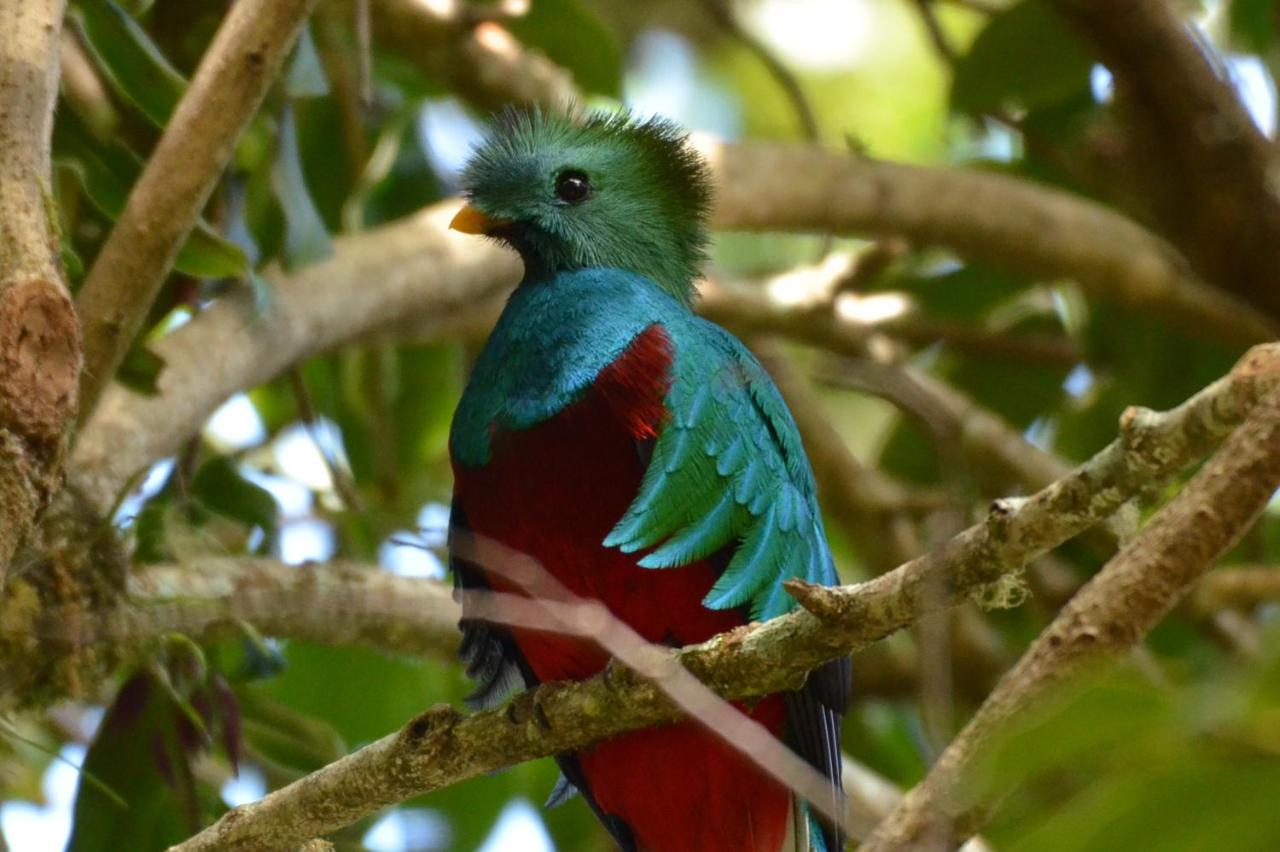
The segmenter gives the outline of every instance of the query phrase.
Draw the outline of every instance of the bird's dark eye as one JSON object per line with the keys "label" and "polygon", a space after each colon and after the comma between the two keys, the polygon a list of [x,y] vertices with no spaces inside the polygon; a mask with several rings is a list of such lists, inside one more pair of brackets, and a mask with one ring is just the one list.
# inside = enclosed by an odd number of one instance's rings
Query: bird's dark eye
{"label": "bird's dark eye", "polygon": [[573,204],[579,203],[587,198],[591,191],[591,185],[587,177],[583,172],[576,170],[567,170],[558,176],[555,189],[556,196],[563,201]]}

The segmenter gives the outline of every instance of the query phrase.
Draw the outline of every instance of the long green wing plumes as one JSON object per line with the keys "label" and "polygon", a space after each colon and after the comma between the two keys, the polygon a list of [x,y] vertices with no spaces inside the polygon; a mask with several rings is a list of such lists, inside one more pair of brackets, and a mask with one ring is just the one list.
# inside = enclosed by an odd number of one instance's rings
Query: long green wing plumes
{"label": "long green wing plumes", "polygon": [[676,353],[667,405],[672,416],[658,441],[638,495],[604,543],[631,553],[655,547],[639,563],[648,568],[678,567],[704,557],[732,543],[741,543],[729,564],[704,601],[708,607],[719,609],[750,605],[753,619],[769,619],[792,609],[794,602],[781,586],[785,579],[794,577],[831,585],[836,579],[817,506],[813,478],[794,423],[774,385],[757,362],[736,339],[714,325],[692,317],[674,337]]}

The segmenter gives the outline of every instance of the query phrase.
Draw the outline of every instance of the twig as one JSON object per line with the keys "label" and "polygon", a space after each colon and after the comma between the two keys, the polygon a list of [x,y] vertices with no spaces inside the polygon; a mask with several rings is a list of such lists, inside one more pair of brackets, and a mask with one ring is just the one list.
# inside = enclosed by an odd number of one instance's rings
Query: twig
{"label": "twig", "polygon": [[235,142],[260,105],[316,0],[241,0],[230,9],[128,199],[125,208],[92,265],[77,300],[84,331],[86,364],[81,383],[81,423],[90,415],[136,337],[178,251],[225,168]]}
{"label": "twig", "polygon": [[[1100,520],[1151,482],[1165,481],[1203,455],[1249,415],[1260,396],[1274,392],[1280,379],[1280,345],[1256,347],[1228,376],[1164,415],[1132,408],[1122,420],[1122,436],[1075,472],[1026,500],[998,502],[985,522],[964,532],[946,546],[867,583],[833,589],[788,583],[805,609],[760,625],[742,628],[671,654],[678,662],[723,698],[740,699],[797,688],[809,669],[884,636],[922,617],[930,603],[921,595],[925,585],[942,576],[953,604]],[[322,835],[396,801],[528,759],[581,749],[605,737],[678,718],[678,712],[662,690],[627,669],[613,669],[583,682],[545,684],[500,708],[465,717],[452,707],[437,706],[407,723],[404,728],[254,803],[233,809],[205,831],[174,848],[183,852],[232,848],[287,849],[305,839]]]}
{"label": "twig", "polygon": [[348,468],[338,461],[331,440],[322,440],[320,432],[321,424],[309,392],[301,369],[295,367],[288,370],[288,378],[299,416],[305,427],[309,438],[323,461],[344,510],[359,514],[363,512],[363,506],[357,486]]}
{"label": "twig", "polygon": [[939,842],[949,846],[972,834],[984,820],[989,801],[978,797],[966,781],[976,762],[1022,714],[1086,672],[1114,663],[1141,641],[1198,578],[1247,531],[1280,485],[1280,387],[1271,390],[1219,452],[1163,510],[1067,604],[1000,684],[949,747],[930,773],[878,827],[862,848],[866,852],[930,848]]}
{"label": "twig", "polygon": [[1229,566],[1216,569],[1201,580],[1187,601],[1195,611],[1206,614],[1227,608],[1248,610],[1265,603],[1280,602],[1280,566]]}
{"label": "twig", "polygon": [[51,220],[50,145],[53,109],[57,98],[61,25],[65,8],[65,0],[0,0],[0,118],[0,589],[15,550],[56,487],[63,454],[63,433],[75,410],[81,358],[79,325],[61,273],[59,224]]}
{"label": "twig", "polygon": [[731,37],[741,43],[761,64],[783,92],[795,115],[804,138],[815,143],[822,137],[816,114],[797,77],[762,41],[742,26],[728,0],[701,0],[703,7],[717,24]]}
{"label": "twig", "polygon": [[950,66],[954,65],[957,59],[957,53],[944,32],[933,5],[933,0],[913,0],[928,36],[937,54],[946,65]]}
{"label": "twig", "polygon": [[660,688],[681,710],[801,797],[848,835],[852,833],[846,806],[833,793],[831,783],[760,724],[711,691],[678,663],[667,649],[647,642],[631,627],[611,614],[600,602],[577,597],[533,559],[487,538],[462,534],[451,539],[454,552],[515,585],[526,596],[469,591],[464,605],[470,618],[538,630],[549,630],[594,641],[615,660]]}

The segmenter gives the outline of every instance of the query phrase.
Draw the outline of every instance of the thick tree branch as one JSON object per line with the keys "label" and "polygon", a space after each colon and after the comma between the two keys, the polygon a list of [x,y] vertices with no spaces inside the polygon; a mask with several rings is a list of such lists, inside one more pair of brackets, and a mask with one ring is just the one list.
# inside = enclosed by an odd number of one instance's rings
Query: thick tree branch
{"label": "thick tree branch", "polygon": [[1273,389],[1208,464],[1130,543],[1075,595],[988,698],[924,779],[879,826],[863,847],[864,852],[948,848],[974,832],[983,820],[986,803],[972,795],[977,786],[966,782],[976,763],[1021,714],[1082,674],[1116,662],[1146,636],[1200,576],[1248,530],[1280,486],[1280,389]]}
{"label": "thick tree branch", "polygon": [[1257,128],[1203,38],[1182,21],[1170,0],[1129,0],[1123,4],[1103,0],[1054,0],[1054,6],[1090,40],[1115,78],[1118,105],[1129,134],[1126,163],[1142,179],[1143,197],[1161,230],[1185,253],[1201,276],[1280,318],[1280,289],[1274,285],[1280,274],[1280,196],[1275,189],[1276,149]]}
{"label": "thick tree branch", "polygon": [[114,386],[81,436],[73,453],[72,476],[99,511],[110,506],[117,493],[140,468],[175,452],[191,437],[219,404],[235,392],[268,381],[301,360],[418,315],[429,317],[432,325],[447,325],[460,313],[471,313],[497,301],[519,276],[519,260],[493,246],[449,232],[446,227],[455,206],[445,203],[385,227],[335,240],[335,256],[286,278],[274,272],[271,304],[259,312],[247,290],[219,301],[183,328],[152,346],[168,365],[158,380],[159,395],[144,397]]}
{"label": "thick tree branch", "polygon": [[[1114,300],[1239,340],[1271,339],[1273,326],[1188,277],[1173,251],[1128,220],[1091,203],[994,175],[876,163],[801,146],[719,146],[711,152],[722,188],[713,221],[720,226],[766,230],[810,228],[848,233],[901,233],[917,244],[944,244],[974,259],[1035,274],[1076,279],[1099,299]],[[275,275],[274,304],[253,320],[247,296],[222,302],[154,347],[168,364],[157,397],[142,398],[121,388],[112,388],[99,415],[86,425],[72,463],[81,485],[97,506],[105,506],[138,469],[175,451],[230,393],[265,381],[300,359],[356,338],[426,316],[427,331],[447,329],[490,315],[500,295],[518,277],[518,264],[508,255],[474,239],[464,244],[445,232],[450,206],[447,202],[395,224],[338,240],[335,258],[288,278]],[[225,352],[214,371],[209,369],[208,352]]]}
{"label": "thick tree branch", "polygon": [[309,12],[318,0],[242,0],[232,5],[126,203],[125,207],[93,264],[77,299],[84,332],[86,364],[81,384],[81,422],[93,411],[136,336],[181,246],[221,176],[237,140],[263,100]]}
{"label": "thick tree branch", "polygon": [[1198,281],[1175,250],[1130,220],[1101,205],[1066,193],[997,174],[955,169],[940,170],[853,157],[800,145],[724,145],[705,148],[718,173],[717,227],[747,230],[823,231],[854,235],[900,235],[914,245],[947,247],[966,259],[1040,278],[1071,278],[1091,297],[1164,318],[1187,329],[1243,343],[1275,339],[1277,325],[1230,296]]}
{"label": "thick tree branch", "polygon": [[[1122,436],[1066,478],[1024,500],[997,502],[986,521],[964,532],[942,548],[871,581],[856,586],[833,589],[790,584],[805,609],[760,625],[748,626],[672,654],[686,668],[724,698],[758,696],[796,687],[813,667],[900,629],[933,609],[958,602],[1094,524],[1154,483],[1164,482],[1209,451],[1247,417],[1261,396],[1274,392],[1280,379],[1280,346],[1256,347],[1228,376],[1164,415],[1131,408],[1122,420]],[[627,670],[611,667],[606,673],[581,683],[550,683],[515,698],[508,706],[466,717],[447,705],[432,708],[394,733],[250,805],[233,809],[215,824],[175,849],[191,852],[219,849],[283,850],[405,798],[522,761],[584,747],[607,736],[677,718],[674,706],[658,687]],[[941,586],[945,595],[925,594]]]}
{"label": "thick tree branch", "polygon": [[53,109],[57,98],[60,39],[65,0],[0,0],[0,151],[0,589],[17,546],[58,485],[65,428],[75,412],[81,357],[79,328],[73,306],[62,279],[58,223],[51,219],[50,148]]}
{"label": "thick tree branch", "polygon": [[12,709],[31,696],[68,697],[49,693],[49,673],[70,664],[75,674],[61,673],[61,681],[92,692],[99,681],[122,661],[138,658],[167,636],[180,633],[202,642],[247,629],[263,635],[300,639],[328,645],[358,645],[393,652],[451,660],[458,644],[458,608],[445,584],[397,577],[374,566],[341,563],[295,566],[268,559],[206,557],[171,566],[144,566],[129,575],[124,597],[105,608],[39,606],[36,601],[10,597],[0,607],[0,712]]}

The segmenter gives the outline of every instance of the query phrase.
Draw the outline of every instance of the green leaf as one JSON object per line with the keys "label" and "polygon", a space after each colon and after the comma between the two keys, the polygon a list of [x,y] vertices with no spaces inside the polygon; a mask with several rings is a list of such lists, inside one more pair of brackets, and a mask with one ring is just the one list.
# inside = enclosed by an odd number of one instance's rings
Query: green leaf
{"label": "green leaf", "polygon": [[231,459],[224,457],[215,457],[204,463],[192,479],[192,492],[206,508],[216,513],[262,529],[267,539],[269,550],[277,536],[278,507],[270,492],[245,478]]}
{"label": "green leaf", "polygon": [[127,352],[116,378],[127,387],[145,396],[154,396],[158,394],[158,379],[166,364],[165,360],[145,345],[135,345]]}
{"label": "green leaf", "polygon": [[973,43],[968,53],[957,62],[951,89],[951,107],[955,111],[973,115],[1010,106],[1030,108],[1062,100],[1083,89],[1087,91],[1093,59],[1082,41],[1044,0],[1025,0],[994,15]]}
{"label": "green leaf", "polygon": [[588,4],[577,0],[537,0],[525,15],[507,22],[509,29],[521,42],[540,50],[555,62],[571,72],[576,83],[587,93],[617,97],[621,96],[623,55],[617,35]]}
{"label": "green leaf", "polygon": [[149,674],[137,674],[125,683],[106,715],[84,762],[84,770],[110,789],[110,794],[81,778],[74,807],[74,828],[67,852],[111,852],[122,849],[144,852],[164,849],[187,836],[192,827],[184,817],[176,786],[190,782],[190,766],[179,743],[170,698]]}
{"label": "green leaf", "polygon": [[[118,141],[103,143],[94,140],[82,123],[67,109],[59,113],[53,135],[54,152],[58,162],[78,179],[87,198],[97,211],[114,222],[123,210],[130,191],[142,170],[142,161]],[[238,278],[248,273],[249,265],[244,252],[232,242],[220,236],[203,220],[199,220],[175,259],[175,268],[182,273],[200,278]]]}
{"label": "green leaf", "polygon": [[951,270],[933,273],[927,269],[907,269],[903,274],[885,276],[868,288],[868,292],[885,291],[901,291],[911,294],[927,317],[979,323],[995,308],[1024,292],[1031,286],[1031,282],[994,269],[966,265]]}
{"label": "green leaf", "polygon": [[1232,39],[1241,48],[1253,53],[1262,54],[1269,52],[1276,43],[1277,31],[1280,27],[1280,9],[1274,0],[1233,0],[1230,6],[1230,30]]}
{"label": "green leaf", "polygon": [[131,15],[111,0],[74,0],[74,15],[89,51],[103,74],[117,93],[135,106],[155,126],[162,128],[167,124],[175,106],[186,89],[187,81],[169,62],[148,35]]}
{"label": "green leaf", "polygon": [[312,717],[265,695],[262,689],[253,685],[243,685],[235,690],[240,704],[245,741],[252,750],[278,765],[303,773],[315,771],[347,754],[347,746],[332,725],[321,719]]}
{"label": "green leaf", "polygon": [[293,106],[290,102],[283,109],[279,124],[276,158],[272,168],[271,181],[273,191],[282,208],[285,220],[285,234],[282,262],[286,269],[293,270],[324,259],[333,253],[328,232],[307,187],[301,160]]}

